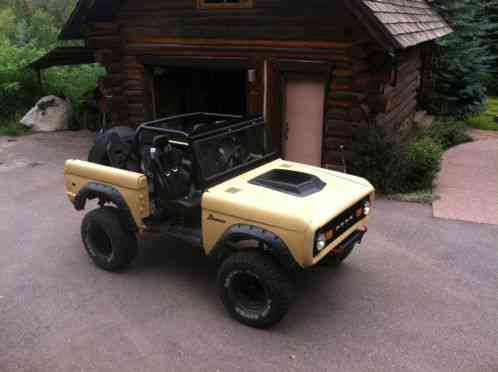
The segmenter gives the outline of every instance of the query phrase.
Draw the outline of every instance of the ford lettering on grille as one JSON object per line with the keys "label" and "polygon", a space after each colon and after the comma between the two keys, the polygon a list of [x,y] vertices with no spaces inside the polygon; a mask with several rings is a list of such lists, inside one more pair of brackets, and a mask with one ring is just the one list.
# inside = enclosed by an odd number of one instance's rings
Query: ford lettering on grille
{"label": "ford lettering on grille", "polygon": [[[325,231],[333,230],[334,232],[331,239],[327,240],[327,245],[333,242],[354,225],[366,216],[362,213],[357,216],[356,211],[360,208],[362,208],[364,204],[370,197],[366,197],[361,200],[334,218],[319,230],[316,234],[327,232]],[[315,255],[319,252],[315,251]]]}

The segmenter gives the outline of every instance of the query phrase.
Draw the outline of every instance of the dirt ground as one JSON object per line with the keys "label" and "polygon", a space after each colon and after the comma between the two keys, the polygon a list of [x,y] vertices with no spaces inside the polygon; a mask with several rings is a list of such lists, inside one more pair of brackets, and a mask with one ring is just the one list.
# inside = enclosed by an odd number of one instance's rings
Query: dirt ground
{"label": "dirt ground", "polygon": [[247,328],[227,317],[217,295],[214,283],[216,269],[210,266],[200,252],[167,240],[142,240],[138,259],[127,271],[117,274],[106,273],[92,264],[83,249],[78,229],[83,215],[72,209],[63,191],[63,165],[65,158],[85,158],[93,135],[81,131],[25,136],[12,143],[0,138],[0,247],[0,371],[340,371],[498,371],[498,227],[435,219],[430,206],[384,201],[376,202],[370,230],[363,244],[340,269],[317,268],[297,276],[297,299],[288,316],[275,328],[264,331]]}

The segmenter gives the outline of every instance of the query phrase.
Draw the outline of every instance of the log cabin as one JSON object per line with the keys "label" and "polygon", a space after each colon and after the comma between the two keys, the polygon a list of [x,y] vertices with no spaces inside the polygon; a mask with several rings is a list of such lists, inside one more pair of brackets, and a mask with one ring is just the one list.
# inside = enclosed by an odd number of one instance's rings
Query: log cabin
{"label": "log cabin", "polygon": [[105,67],[107,74],[101,81],[112,107],[113,125],[137,126],[144,121],[178,113],[204,111],[237,114],[262,113],[265,117],[276,145],[284,158],[330,168],[338,169],[349,156],[354,132],[371,123],[397,131],[412,122],[421,103],[431,97],[431,71],[436,39],[449,34],[451,29],[426,0],[309,0],[305,3],[295,0],[80,0],[60,34],[61,40],[84,40],[84,47],[55,49],[31,65],[38,70],[56,65],[96,62]]}

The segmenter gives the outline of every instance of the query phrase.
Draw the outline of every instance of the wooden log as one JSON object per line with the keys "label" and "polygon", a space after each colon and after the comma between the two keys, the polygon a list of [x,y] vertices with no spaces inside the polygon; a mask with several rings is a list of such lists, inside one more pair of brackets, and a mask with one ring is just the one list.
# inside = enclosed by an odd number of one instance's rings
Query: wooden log
{"label": "wooden log", "polygon": [[122,63],[126,65],[126,64],[137,65],[135,64],[140,64],[139,62],[139,58],[135,55],[126,55],[122,57]]}
{"label": "wooden log", "polygon": [[143,73],[144,69],[145,71],[145,66],[142,64],[124,64],[123,62],[122,67],[124,71],[127,71]]}
{"label": "wooden log", "polygon": [[118,63],[112,63],[107,66],[106,67],[107,72],[110,74],[118,74],[122,72],[121,65]]}
{"label": "wooden log", "polygon": [[127,100],[126,97],[122,96],[112,96],[110,99],[113,108],[116,108],[116,111],[120,111],[124,106],[125,108],[127,104]]}
{"label": "wooden log", "polygon": [[371,74],[360,74],[355,76],[353,80],[352,85],[353,90],[359,91],[372,92],[380,92],[382,87],[387,83],[390,79],[385,76],[375,76]]}
{"label": "wooden log", "polygon": [[335,81],[333,81],[330,86],[331,91],[350,91],[351,89],[351,85],[349,84],[341,84]]}
{"label": "wooden log", "polygon": [[332,100],[330,104],[332,107],[336,107],[346,109],[348,109],[354,106],[353,102],[349,101],[340,101]]}
{"label": "wooden log", "polygon": [[129,45],[137,44],[141,45],[148,44],[165,44],[193,46],[211,46],[228,47],[232,46],[237,47],[281,48],[320,49],[348,49],[352,47],[352,42],[319,41],[307,40],[282,40],[240,39],[232,38],[228,39],[224,38],[196,38],[168,37],[163,36],[159,37],[129,37],[125,42]]}
{"label": "wooden log", "polygon": [[86,39],[87,46],[92,49],[118,49],[120,46],[121,39],[117,36],[111,35],[113,36],[97,36],[91,37]]}
{"label": "wooden log", "polygon": [[398,81],[395,85],[386,85],[384,91],[384,95],[395,94],[401,89],[402,89],[413,82],[415,80],[420,80],[421,76],[420,75],[420,71],[416,70],[410,74],[399,76]]}
{"label": "wooden log", "polygon": [[122,75],[120,74],[110,74],[108,75],[107,75],[102,78],[102,82],[105,89],[111,89],[116,86],[120,86],[121,84]]}
{"label": "wooden log", "polygon": [[346,120],[346,121],[351,119],[351,110],[340,108],[336,106],[329,108],[326,113],[325,120]]}
{"label": "wooden log", "polygon": [[145,85],[143,80],[131,80],[125,79],[122,83],[124,89],[145,89]]}
{"label": "wooden log", "polygon": [[143,90],[135,90],[127,89],[125,90],[124,91],[124,95],[128,96],[139,97],[145,97],[145,91]]}
{"label": "wooden log", "polygon": [[392,90],[387,93],[383,95],[372,95],[368,97],[368,102],[377,112],[381,112],[386,113],[391,111],[401,104],[407,99],[416,94],[417,90],[419,86],[419,81],[417,76],[410,84],[401,86],[396,89]]}
{"label": "wooden log", "polygon": [[100,49],[102,50],[97,50],[94,54],[96,62],[106,67],[111,65],[113,61],[113,51],[109,49]]}
{"label": "wooden log", "polygon": [[128,105],[128,109],[130,113],[140,114],[144,114],[145,112],[145,107],[143,103],[129,103]]}
{"label": "wooden log", "polygon": [[392,111],[388,114],[379,114],[377,117],[377,124],[385,126],[389,128],[392,128],[396,126],[396,124],[400,124],[408,117],[413,113],[414,114],[416,109],[417,103],[416,96],[415,96],[409,100],[407,100],[405,104],[401,106],[397,109]]}
{"label": "wooden log", "polygon": [[87,37],[102,36],[117,34],[119,32],[117,23],[107,22],[95,22],[97,23],[92,23],[87,25],[84,30],[87,36]]}
{"label": "wooden log", "polygon": [[128,71],[124,71],[123,74],[126,80],[132,80],[142,82],[144,81],[144,75],[143,71],[138,71],[126,70]]}
{"label": "wooden log", "polygon": [[391,96],[386,99],[384,108],[385,112],[389,112],[393,110],[407,100],[414,96],[416,97],[418,92],[419,82],[415,80],[411,84],[397,94]]}

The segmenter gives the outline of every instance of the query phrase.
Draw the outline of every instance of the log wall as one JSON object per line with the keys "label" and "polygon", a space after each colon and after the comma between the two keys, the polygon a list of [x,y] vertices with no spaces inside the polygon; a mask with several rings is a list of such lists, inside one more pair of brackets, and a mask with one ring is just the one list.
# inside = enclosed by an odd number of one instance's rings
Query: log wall
{"label": "log wall", "polygon": [[393,135],[400,135],[411,127],[413,118],[418,106],[418,100],[421,84],[422,55],[420,47],[413,47],[399,53],[395,58],[391,57],[372,40],[365,39],[355,42],[351,50],[351,62],[350,77],[337,76],[331,85],[326,122],[325,159],[325,166],[336,169],[342,169],[343,158],[348,162],[351,157],[351,147],[353,140],[353,132],[359,130],[366,125],[373,124],[383,126]]}
{"label": "log wall", "polygon": [[170,0],[166,1],[148,0],[128,0],[118,14],[117,21],[122,29],[122,33],[125,38],[138,36],[192,38],[199,37],[241,39],[302,40],[347,40],[353,26],[349,21],[349,17],[344,15],[340,2],[321,0],[308,0],[305,7],[301,1],[263,0],[254,0],[253,7],[245,9],[198,9],[195,0]]}
{"label": "log wall", "polygon": [[421,83],[421,69],[422,65],[421,52],[420,47],[413,47],[403,52],[399,57],[398,62],[397,75],[391,77],[391,82],[386,85],[381,96],[381,104],[379,108],[379,112],[376,118],[378,124],[384,126],[392,132],[399,132],[403,131],[412,124],[411,121],[417,109],[417,100]]}
{"label": "log wall", "polygon": [[[325,108],[323,156],[323,165],[329,168],[342,169],[342,154],[349,160],[353,133],[371,120],[397,131],[412,117],[416,109],[422,61],[420,48],[414,47],[401,53],[396,64],[382,48],[375,42],[341,3],[327,0],[310,0],[304,8],[301,3],[287,3],[277,0],[254,0],[254,8],[224,11],[218,10],[198,10],[194,0],[173,0],[165,2],[154,0],[128,0],[112,23],[90,25],[86,31],[86,44],[96,50],[96,58],[108,71],[103,83],[111,96],[114,124],[133,126],[152,118],[151,71],[144,64],[145,57],[158,56],[174,58],[237,59],[243,60],[247,68],[256,70],[256,81],[248,85],[248,112],[267,112],[267,118],[276,138],[281,137],[282,105],[281,74],[271,67],[284,60],[328,62],[332,67],[328,78]],[[264,104],[265,86],[267,98],[265,111]]]}

